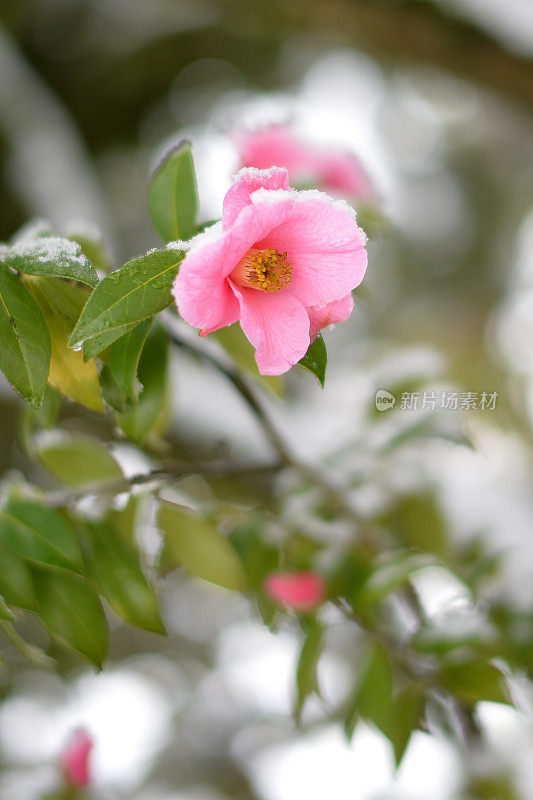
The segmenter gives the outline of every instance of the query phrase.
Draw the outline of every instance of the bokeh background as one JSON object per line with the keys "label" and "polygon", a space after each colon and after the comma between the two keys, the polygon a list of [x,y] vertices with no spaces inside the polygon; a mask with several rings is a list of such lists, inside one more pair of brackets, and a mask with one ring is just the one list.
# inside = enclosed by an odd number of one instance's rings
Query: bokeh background
{"label": "bokeh background", "polygon": [[[216,219],[237,160],[234,135],[237,129],[281,121],[314,142],[346,148],[361,157],[379,192],[378,210],[360,217],[370,236],[370,266],[352,320],[327,334],[330,363],[326,388],[322,393],[310,378],[290,375],[285,381],[285,404],[273,400],[273,411],[296,451],[311,458],[335,456],[335,464],[359,475],[353,494],[361,509],[376,510],[397,488],[436,491],[453,538],[466,543],[481,533],[500,570],[489,591],[527,613],[533,601],[533,518],[531,417],[533,413],[533,11],[531,0],[264,0],[190,0],[4,0],[0,5],[0,240],[8,239],[29,217],[45,217],[63,232],[100,231],[116,265],[158,244],[145,207],[149,172],[165,148],[186,135],[193,143],[204,220]],[[479,711],[488,742],[479,764],[465,765],[460,753],[442,737],[416,732],[399,772],[394,774],[390,745],[376,729],[361,723],[350,746],[318,701],[300,733],[291,720],[291,694],[298,639],[289,622],[275,635],[262,625],[245,599],[175,574],[164,585],[163,609],[170,636],[164,640],[116,624],[108,669],[98,675],[66,659],[59,674],[36,671],[12,654],[13,672],[0,676],[0,797],[9,800],[39,799],[54,780],[56,756],[72,728],[84,724],[95,737],[95,796],[104,800],[289,800],[331,797],[337,800],[448,800],[492,794],[462,794],[466,768],[483,774],[487,759],[512,775],[506,798],[533,798],[533,727],[527,686],[517,709],[486,702]],[[226,385],[184,357],[172,377],[172,436],[181,453],[261,453],[266,443]],[[424,426],[427,414],[403,411],[390,422],[368,412],[378,390],[426,386],[499,394],[495,411],[441,414],[433,422],[447,438],[437,442],[429,436],[392,455],[382,444],[411,426]],[[436,569],[420,576],[420,592],[430,615],[476,625],[466,586]],[[332,621],[330,652],[320,667],[326,705],[343,695],[355,657],[341,621]],[[6,384],[0,386],[0,474],[24,468],[16,422],[22,406]],[[198,479],[186,488],[200,497],[213,490]],[[292,524],[300,509],[288,501],[282,522]],[[250,502],[268,503],[260,492]],[[465,433],[476,448],[461,443]]]}

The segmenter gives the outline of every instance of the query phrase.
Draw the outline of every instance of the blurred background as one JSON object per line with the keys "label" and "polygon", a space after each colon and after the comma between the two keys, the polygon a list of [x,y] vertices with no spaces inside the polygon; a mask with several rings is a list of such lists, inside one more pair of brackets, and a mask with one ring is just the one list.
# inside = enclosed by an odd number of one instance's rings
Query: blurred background
{"label": "blurred background", "polygon": [[[7,240],[28,218],[43,217],[64,233],[95,231],[102,236],[115,266],[159,243],[148,218],[146,199],[149,172],[167,147],[186,136],[193,142],[203,220],[217,219],[232,174],[239,166],[235,131],[275,123],[289,124],[304,139],[358,155],[380,198],[359,217],[369,236],[369,269],[350,322],[328,332],[328,380],[323,393],[308,375],[287,376],[284,403],[273,400],[273,412],[296,451],[310,458],[324,457],[354,477],[354,499],[363,513],[376,514],[398,491],[435,492],[451,539],[463,546],[481,534],[488,554],[498,559],[498,572],[485,592],[528,614],[533,600],[532,489],[533,341],[533,5],[530,0],[259,0],[149,0],[4,0],[0,4],[0,240]],[[58,674],[37,671],[22,662],[0,680],[0,797],[4,800],[34,800],[53,785],[56,755],[73,729],[83,724],[94,736],[94,796],[106,800],[289,800],[331,797],[337,800],[450,800],[460,798],[533,798],[533,728],[529,685],[523,688],[519,710],[495,703],[481,703],[479,713],[488,745],[477,763],[468,763],[445,738],[419,731],[414,735],[399,772],[395,774],[389,742],[373,727],[361,722],[350,745],[317,700],[300,732],[290,718],[298,635],[288,622],[276,634],[263,627],[247,600],[197,580],[174,574],[165,583],[162,602],[169,638],[163,639],[116,624],[108,668],[100,675],[66,660]],[[236,455],[263,452],[265,441],[226,385],[183,356],[172,375],[172,436],[184,453],[211,452],[216,445]],[[420,575],[420,592],[430,616],[476,624],[467,585],[438,570]],[[401,391],[425,389],[497,394],[496,408],[433,414],[398,409]],[[349,683],[355,653],[341,620],[331,619],[329,651],[321,664],[324,702],[334,705]],[[5,383],[0,394],[0,474],[22,467],[16,422],[22,406]],[[283,487],[269,487],[246,501],[268,507],[272,492],[281,498],[281,524],[294,525],[300,511],[294,500],[283,503]],[[389,417],[376,412],[373,399],[378,388],[392,392],[399,402]],[[443,435],[418,437],[393,453],[384,445],[413,427]],[[509,779],[496,785],[475,780],[495,764]],[[199,497],[214,490],[199,479],[186,487]],[[332,542],[342,541],[343,531],[332,530]]]}

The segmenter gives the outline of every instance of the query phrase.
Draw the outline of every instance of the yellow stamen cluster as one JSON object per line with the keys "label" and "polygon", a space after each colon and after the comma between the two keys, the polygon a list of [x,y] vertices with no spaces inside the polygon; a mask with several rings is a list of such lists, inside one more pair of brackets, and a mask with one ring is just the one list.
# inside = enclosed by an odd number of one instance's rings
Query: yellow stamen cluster
{"label": "yellow stamen cluster", "polygon": [[252,247],[229,276],[239,285],[257,289],[264,292],[278,291],[288,285],[292,276],[293,268],[287,261],[287,252],[281,253],[272,247],[260,251]]}

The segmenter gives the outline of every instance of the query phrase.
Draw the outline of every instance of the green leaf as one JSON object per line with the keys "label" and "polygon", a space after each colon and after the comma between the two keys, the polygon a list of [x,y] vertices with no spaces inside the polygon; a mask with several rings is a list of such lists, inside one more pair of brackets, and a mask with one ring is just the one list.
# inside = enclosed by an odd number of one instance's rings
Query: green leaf
{"label": "green leaf", "polygon": [[33,405],[39,406],[45,390],[49,370],[51,346],[49,333],[41,310],[35,301],[15,274],[0,262],[0,369],[19,394]]}
{"label": "green leaf", "polygon": [[151,180],[149,191],[149,208],[153,223],[163,241],[186,240],[193,236],[197,231],[198,197],[194,165],[190,142],[183,141],[167,152],[155,170]]}
{"label": "green leaf", "polygon": [[408,746],[412,732],[419,727],[424,711],[425,704],[423,691],[414,684],[407,684],[394,697],[390,717],[385,734],[392,743],[397,767],[399,766]]}
{"label": "green leaf", "polygon": [[439,671],[439,678],[441,683],[454,694],[458,696],[467,703],[472,705],[479,701],[486,701],[510,704],[510,699],[502,673],[497,667],[490,663],[474,658],[468,658],[461,661],[451,661],[442,665]]}
{"label": "green leaf", "polygon": [[82,251],[79,244],[71,240],[58,237],[46,237],[32,240],[24,240],[8,250],[2,257],[6,264],[18,272],[33,276],[66,278],[76,280],[93,287],[98,283],[98,277],[94,268]]}
{"label": "green leaf", "polygon": [[112,527],[121,538],[130,546],[136,549],[136,536],[137,520],[138,516],[142,511],[143,505],[147,498],[150,503],[150,498],[149,493],[145,494],[138,493],[129,495],[126,505],[122,508],[110,508],[104,518],[104,522],[107,526]]}
{"label": "green leaf", "polygon": [[388,658],[381,645],[374,643],[368,649],[365,663],[360,674],[357,679],[355,689],[349,702],[344,725],[346,736],[350,740],[360,717],[370,720],[385,734],[389,724],[393,682],[392,673]]}
{"label": "green leaf", "polygon": [[301,366],[310,372],[315,376],[322,388],[324,387],[327,362],[327,353],[325,344],[322,336],[319,332],[316,337],[309,347],[306,354],[298,363]]}
{"label": "green leaf", "polygon": [[167,249],[152,251],[141,257],[128,262],[121,268],[107,275],[96,287],[83,310],[71,337],[70,344],[73,347],[104,333],[109,335],[106,346],[112,343],[111,332],[115,333],[114,340],[125,333],[124,327],[145,320],[167,307],[172,301],[171,288],[183,256],[181,251]]}
{"label": "green leaf", "polygon": [[100,523],[87,525],[82,529],[80,525],[79,533],[88,577],[93,580],[100,594],[104,596],[117,615],[132,625],[157,633],[165,633],[155,594],[145,577],[139,563],[139,555],[135,548],[110,526]]}
{"label": "green leaf", "polygon": [[345,597],[353,608],[357,610],[357,600],[359,593],[373,571],[373,562],[369,555],[366,551],[361,551],[355,546],[352,551],[343,553],[338,559],[334,568],[330,571],[328,579],[329,594],[333,597]]}
{"label": "green leaf", "polygon": [[[260,520],[248,519],[245,523],[237,527],[228,535],[233,546],[239,555],[245,571],[248,585],[258,592],[262,589],[265,577],[280,568],[280,553],[279,546],[267,541]],[[275,603],[269,603],[275,608]]]}
{"label": "green leaf", "polygon": [[298,660],[296,672],[296,699],[294,713],[297,722],[300,721],[303,708],[306,700],[314,692],[319,693],[317,669],[323,645],[323,628],[315,618],[311,622],[302,647]]}
{"label": "green leaf", "polygon": [[81,554],[73,530],[61,514],[45,505],[25,499],[10,499],[0,510],[0,541],[4,549],[8,550],[17,555],[38,563],[78,570],[82,569]]}
{"label": "green leaf", "polygon": [[88,581],[80,576],[73,573],[57,569],[46,569],[33,567],[32,572],[39,603],[39,616],[51,634],[61,642],[78,652],[100,668],[107,651],[108,639],[108,631],[107,622],[98,596]]}
{"label": "green leaf", "polygon": [[45,435],[37,438],[35,450],[37,458],[43,466],[51,472],[58,481],[67,485],[76,487],[103,481],[123,478],[123,473],[108,448],[98,439],[82,434],[71,434],[55,431],[53,435]]}
{"label": "green leaf", "polygon": [[280,553],[279,546],[266,541],[261,517],[254,519],[249,516],[247,521],[233,529],[228,537],[239,556],[242,564],[247,586],[254,590],[258,610],[264,624],[273,630],[278,616],[279,606],[265,594],[263,590],[264,580],[267,575],[279,569],[280,563]]}
{"label": "green leaf", "polygon": [[383,518],[382,523],[394,532],[404,544],[445,557],[448,553],[448,533],[446,524],[441,510],[434,495],[428,491],[420,494],[406,495],[401,497],[390,512]]}
{"label": "green leaf", "polygon": [[25,282],[40,306],[45,317],[51,337],[51,356],[48,380],[50,384],[68,398],[96,412],[103,412],[103,407],[97,370],[94,362],[84,363],[81,352],[74,352],[68,345],[69,336],[87,296],[87,289],[79,285],[73,285],[59,279],[51,278],[26,277]]}
{"label": "green leaf", "polygon": [[29,610],[37,610],[37,600],[31,574],[27,563],[24,558],[13,553],[0,541],[0,594],[10,605]]}
{"label": "green leaf", "polygon": [[148,319],[135,326],[128,332],[118,339],[101,355],[104,365],[100,372],[100,381],[105,401],[116,410],[123,411],[127,405],[137,400],[141,386],[137,378],[137,374],[140,356],[153,320]]}
{"label": "green leaf", "polygon": [[136,402],[123,412],[117,414],[117,422],[127,437],[136,442],[142,442],[156,425],[164,409],[167,389],[168,345],[168,336],[162,326],[156,325],[148,336],[139,361],[138,372],[138,379],[143,387]]}
{"label": "green leaf", "polygon": [[191,574],[229,589],[243,590],[245,583],[244,576],[240,561],[230,542],[218,533],[215,527],[207,520],[180,506],[165,501],[161,506],[158,515],[158,523],[164,533],[165,541],[163,556],[163,564],[171,566],[183,565]]}
{"label": "green leaf", "polygon": [[216,338],[223,348],[229,354],[239,367],[252,375],[277,395],[280,396],[282,392],[282,381],[280,376],[264,376],[259,374],[256,362],[254,356],[255,352],[253,347],[246,337],[238,323],[222,328],[209,335]]}
{"label": "green leaf", "polygon": [[98,335],[85,341],[82,346],[82,350],[83,360],[86,362],[98,355],[103,350],[104,350],[135,327],[135,324],[126,325]]}

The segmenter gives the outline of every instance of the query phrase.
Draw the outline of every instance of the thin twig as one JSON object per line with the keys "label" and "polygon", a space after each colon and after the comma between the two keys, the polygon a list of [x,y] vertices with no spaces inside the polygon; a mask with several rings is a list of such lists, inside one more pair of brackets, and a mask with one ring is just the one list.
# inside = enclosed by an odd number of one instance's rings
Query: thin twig
{"label": "thin twig", "polygon": [[268,440],[283,463],[288,466],[295,466],[297,462],[295,456],[291,453],[284,440],[273,423],[263,404],[241,371],[228,361],[224,362],[193,341],[179,335],[170,321],[170,317],[162,315],[168,333],[172,343],[177,347],[186,350],[212,366],[229,380],[248,406],[260,424]]}
{"label": "thin twig", "polygon": [[339,514],[360,527],[362,521],[346,498],[343,490],[318,468],[305,462],[292,453],[273,421],[260,396],[245,375],[231,363],[217,357],[195,342],[179,335],[168,317],[163,316],[168,334],[174,345],[193,354],[214,368],[229,380],[251,410],[261,427],[266,437],[277,454],[282,464],[292,468],[299,473],[301,477],[318,487],[328,498]]}
{"label": "thin twig", "polygon": [[48,493],[46,497],[47,503],[53,507],[62,507],[85,497],[95,495],[115,495],[130,491],[134,487],[156,482],[182,478],[191,475],[202,475],[218,477],[225,477],[248,476],[255,474],[275,473],[284,465],[279,461],[263,464],[230,464],[223,462],[190,462],[164,461],[161,466],[145,473],[139,473],[129,477],[123,477],[111,480],[88,483],[70,490],[64,490]]}

